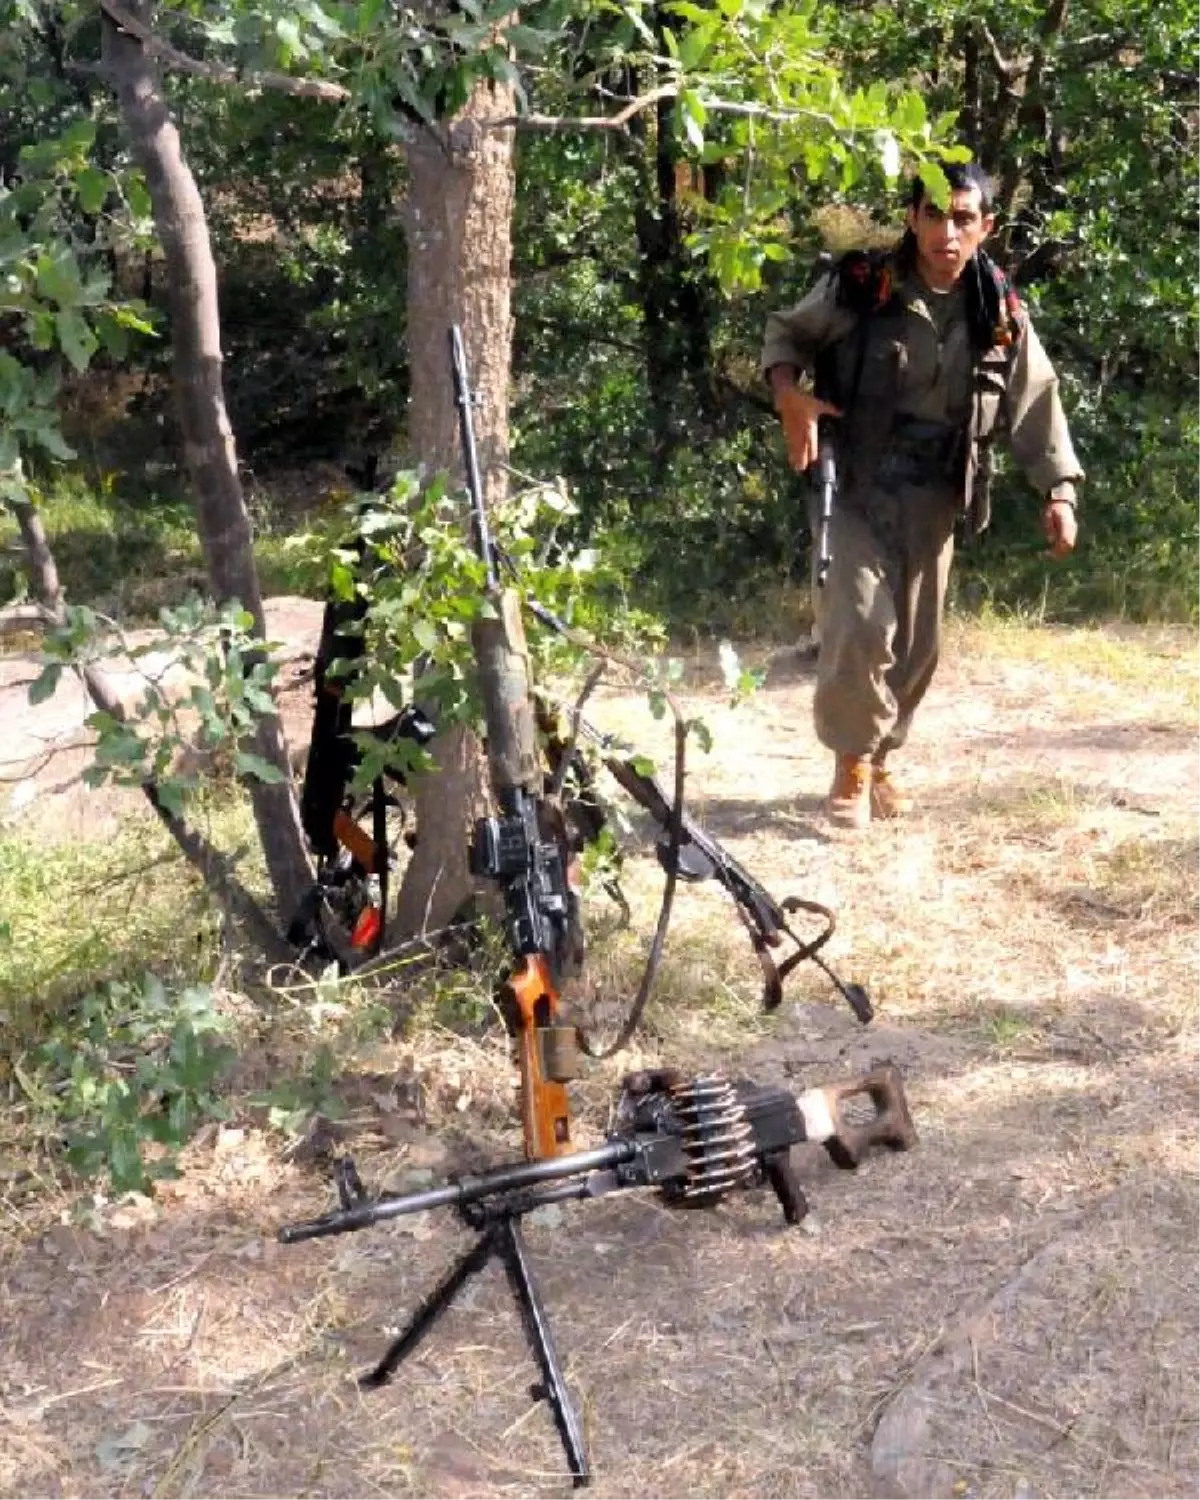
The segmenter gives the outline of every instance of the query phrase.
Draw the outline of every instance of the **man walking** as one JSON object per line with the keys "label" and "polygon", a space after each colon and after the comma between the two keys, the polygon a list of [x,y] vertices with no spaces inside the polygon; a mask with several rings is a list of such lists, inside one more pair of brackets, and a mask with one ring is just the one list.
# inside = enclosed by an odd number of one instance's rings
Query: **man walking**
{"label": "man walking", "polygon": [[915,180],[901,244],[887,255],[850,254],[797,305],[767,319],[761,363],[772,389],[792,468],[805,471],[817,458],[819,433],[831,433],[837,454],[839,488],[830,528],[831,561],[824,589],[814,720],[818,738],[836,757],[828,808],[831,821],[852,828],[908,812],[912,803],[888,770],[888,757],[903,744],[938,663],[943,607],[958,517],[976,534],[989,523],[990,442],[1004,431],[1016,462],[1044,499],[1042,525],[1053,556],[1064,556],[1074,547],[1076,486],[1083,476],[1070,439],[1053,368],[1016,294],[980,248],[993,228],[991,183],[977,165],[949,167],[951,197],[943,212]]}

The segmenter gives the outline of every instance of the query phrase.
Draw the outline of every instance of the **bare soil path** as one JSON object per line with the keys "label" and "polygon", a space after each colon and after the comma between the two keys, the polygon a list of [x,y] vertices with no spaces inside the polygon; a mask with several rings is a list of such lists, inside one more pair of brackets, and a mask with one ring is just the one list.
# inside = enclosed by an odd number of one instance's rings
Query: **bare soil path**
{"label": "bare soil path", "polygon": [[[1197,807],[1196,641],[1185,632],[980,630],[959,628],[903,763],[920,801],[912,820],[831,839],[818,814],[828,768],[810,733],[811,675],[802,663],[774,660],[765,690],[734,714],[697,671],[686,698],[715,730],[714,751],[691,762],[693,809],[776,894],[807,894],[839,910],[832,960],[873,992],[880,1018],[862,1031],[814,970],[799,976],[777,1018],[757,1014],[757,970],[732,910],[709,888],[682,889],[650,1030],[629,1059],[729,1068],[797,1088],[891,1057],[906,1075],[921,1147],[844,1175],[806,1147],[797,1157],[815,1211],[800,1230],[785,1230],[769,1197],[747,1195],[710,1213],[675,1214],[643,1194],[543,1214],[527,1235],[588,1436],[599,1496],[1194,1496],[1197,1492]],[[560,1449],[499,1272],[480,1278],[385,1391],[363,1394],[354,1383],[465,1241],[449,1217],[427,1215],[338,1240],[281,1248],[275,1227],[328,1205],[320,1170],[283,1159],[277,1138],[240,1126],[211,1133],[190,1151],[188,1174],[156,1204],[123,1204],[94,1229],[35,1222],[8,1210],[0,1221],[0,1495],[547,1497],[570,1492]],[[492,1161],[516,1154],[502,1042],[427,1041],[422,1063],[435,1133],[385,1127],[391,1079],[361,1086],[355,1145],[365,1177],[414,1187],[451,1163],[468,1128]],[[596,720],[654,740],[639,705],[613,692],[596,704]],[[655,870],[646,859],[630,875],[642,931],[654,920]],[[618,1069],[585,1084],[581,1119],[594,1127]]]}

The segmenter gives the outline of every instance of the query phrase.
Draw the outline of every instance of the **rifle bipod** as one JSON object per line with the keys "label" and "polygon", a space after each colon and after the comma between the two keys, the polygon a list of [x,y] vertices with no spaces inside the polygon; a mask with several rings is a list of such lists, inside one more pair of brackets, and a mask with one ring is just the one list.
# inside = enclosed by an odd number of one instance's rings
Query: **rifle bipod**
{"label": "rifle bipod", "polygon": [[[485,1269],[493,1258],[499,1258],[519,1309],[526,1337],[540,1367],[541,1381],[529,1387],[532,1398],[549,1402],[575,1487],[588,1485],[591,1474],[581,1426],[568,1389],[547,1316],[521,1234],[519,1220],[525,1214],[544,1204],[588,1196],[587,1183],[568,1183],[533,1191],[516,1191],[488,1201],[465,1202],[456,1206],[461,1221],[478,1232],[478,1238],[417,1307],[406,1328],[395,1338],[375,1368],[359,1378],[360,1389],[380,1389],[430,1331],[471,1277]],[[366,1198],[350,1158],[337,1163],[337,1181],[343,1208]]]}

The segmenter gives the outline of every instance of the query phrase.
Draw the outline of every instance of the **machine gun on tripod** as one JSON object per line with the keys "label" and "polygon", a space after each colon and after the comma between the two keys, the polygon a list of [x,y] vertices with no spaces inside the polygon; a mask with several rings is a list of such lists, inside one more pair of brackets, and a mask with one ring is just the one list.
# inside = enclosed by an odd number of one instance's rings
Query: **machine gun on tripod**
{"label": "machine gun on tripod", "polygon": [[[334,1171],[340,1207],[322,1218],[285,1225],[278,1234],[285,1245],[360,1230],[407,1215],[451,1206],[478,1237],[417,1308],[411,1320],[359,1384],[367,1390],[382,1387],[430,1331],[468,1281],[497,1257],[502,1263],[543,1379],[533,1393],[549,1402],[575,1486],[587,1485],[591,1472],[582,1432],[521,1233],[520,1219],[541,1206],[594,1199],[622,1190],[653,1189],[667,1206],[678,1209],[713,1208],[733,1193],[770,1185],[788,1226],[799,1224],[809,1208],[791,1162],[791,1147],[806,1141],[821,1143],[839,1169],[854,1170],[871,1147],[908,1151],[917,1140],[898,1070],[886,1065],[842,1084],[807,1090],[799,1095],[717,1075],[691,1078],[667,1069],[632,1075],[624,1081],[612,1134],[592,1149],[499,1167],[414,1194],[368,1196],[352,1160],[344,1158]],[[849,1118],[851,1101],[867,1101],[873,1115],[854,1124]]]}

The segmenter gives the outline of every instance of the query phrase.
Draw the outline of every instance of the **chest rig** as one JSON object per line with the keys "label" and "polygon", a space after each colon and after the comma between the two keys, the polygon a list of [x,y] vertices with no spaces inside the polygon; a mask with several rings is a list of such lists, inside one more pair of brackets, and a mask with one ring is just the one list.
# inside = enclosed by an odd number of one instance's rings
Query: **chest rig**
{"label": "chest rig", "polygon": [[969,417],[956,426],[912,420],[896,409],[907,358],[906,329],[907,304],[899,293],[915,257],[915,245],[908,234],[895,251],[853,251],[843,256],[828,273],[835,281],[837,306],[853,316],[852,330],[820,353],[815,373],[817,394],[839,406],[844,416],[838,425],[843,504],[862,505],[876,484],[940,482],[956,490],[967,510],[986,512],[986,489],[990,479],[990,442],[999,417],[1014,350],[1023,334],[1027,317],[1017,295],[998,265],[979,251],[964,271],[962,284],[972,358]]}

